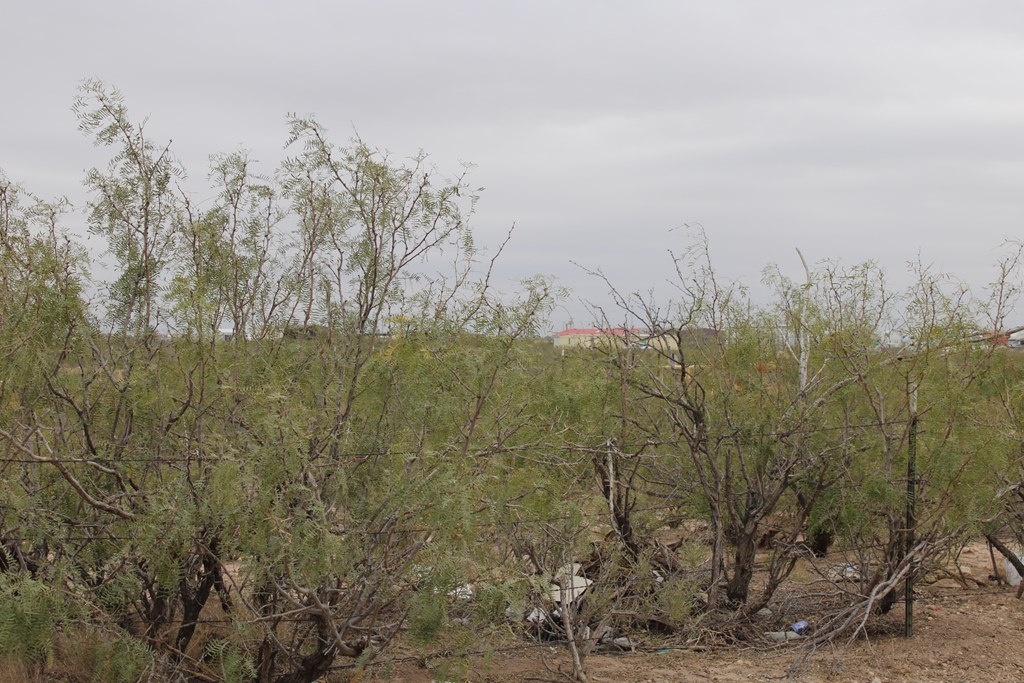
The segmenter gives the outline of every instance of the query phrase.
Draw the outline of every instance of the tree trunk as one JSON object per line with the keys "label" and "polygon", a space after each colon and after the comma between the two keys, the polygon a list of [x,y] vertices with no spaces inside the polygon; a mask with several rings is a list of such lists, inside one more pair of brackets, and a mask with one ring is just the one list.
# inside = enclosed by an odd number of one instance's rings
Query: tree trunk
{"label": "tree trunk", "polygon": [[807,546],[814,556],[819,558],[825,556],[830,548],[834,541],[834,534],[827,528],[823,527],[819,527],[812,530],[807,541]]}
{"label": "tree trunk", "polygon": [[732,605],[739,605],[747,602],[750,584],[752,579],[756,554],[756,545],[755,534],[744,529],[737,541],[735,559],[732,577],[727,586],[727,598]]}

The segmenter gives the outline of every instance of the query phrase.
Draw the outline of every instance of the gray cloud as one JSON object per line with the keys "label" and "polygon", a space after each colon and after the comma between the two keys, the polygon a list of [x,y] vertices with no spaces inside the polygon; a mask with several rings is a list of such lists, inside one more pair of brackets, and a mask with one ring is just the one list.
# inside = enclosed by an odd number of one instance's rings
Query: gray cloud
{"label": "gray cloud", "polygon": [[[796,273],[795,245],[812,258],[873,259],[896,274],[919,255],[983,288],[1004,239],[1019,236],[1024,207],[1024,5],[1014,2],[647,2],[628,5],[606,2],[238,2],[157,4],[104,0],[92,3],[22,4],[8,9],[2,50],[7,104],[0,114],[0,167],[40,194],[68,194],[81,203],[80,172],[105,158],[77,133],[69,108],[78,80],[94,75],[122,89],[135,116],[152,115],[148,130],[158,140],[170,139],[197,184],[204,176],[207,154],[246,146],[271,170],[283,154],[285,112],[315,113],[341,142],[356,129],[369,142],[404,156],[426,148],[441,168],[454,170],[462,159],[478,164],[472,179],[486,188],[476,219],[480,243],[495,243],[513,221],[518,232],[500,272],[507,282],[539,272],[557,275],[581,297],[601,299],[604,287],[585,277],[569,260],[604,268],[624,289],[648,289],[670,273],[666,250],[685,246],[681,223],[702,223],[724,274],[756,285],[763,265],[773,261]],[[581,322],[583,307],[571,303],[567,309]]]}

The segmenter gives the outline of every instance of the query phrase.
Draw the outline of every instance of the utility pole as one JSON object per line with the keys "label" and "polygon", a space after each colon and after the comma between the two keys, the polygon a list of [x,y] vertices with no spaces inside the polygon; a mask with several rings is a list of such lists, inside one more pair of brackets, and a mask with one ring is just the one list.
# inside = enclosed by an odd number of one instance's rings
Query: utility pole
{"label": "utility pole", "polygon": [[[910,387],[909,402],[910,420],[908,438],[906,523],[906,534],[905,557],[911,554],[915,540],[916,514],[916,460],[918,417],[917,392],[918,386],[915,381]],[[913,605],[914,601],[913,592],[914,586],[913,569],[909,567],[907,575],[905,589],[905,638],[911,638],[913,631]]]}

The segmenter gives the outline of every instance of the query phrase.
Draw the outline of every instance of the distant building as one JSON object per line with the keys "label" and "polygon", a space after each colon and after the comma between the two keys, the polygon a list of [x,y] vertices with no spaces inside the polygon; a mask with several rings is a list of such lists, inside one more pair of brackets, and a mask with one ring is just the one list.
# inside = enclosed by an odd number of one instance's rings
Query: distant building
{"label": "distant building", "polygon": [[1008,331],[998,330],[994,332],[980,332],[975,334],[970,337],[970,341],[974,343],[982,343],[1000,347],[1006,347],[1017,350],[1024,350],[1024,328],[1016,327]]}
{"label": "distant building", "polygon": [[591,348],[601,342],[612,340],[628,343],[639,342],[645,332],[639,328],[569,328],[554,334],[554,347],[559,348],[579,347]]}
{"label": "distant building", "polygon": [[592,348],[597,345],[611,341],[627,344],[636,348],[648,348],[671,354],[678,350],[680,339],[684,347],[693,346],[701,346],[720,342],[720,335],[718,331],[710,328],[687,328],[682,330],[656,333],[640,328],[570,328],[554,334],[554,347],[559,348]]}
{"label": "distant building", "polygon": [[222,341],[231,341],[237,338],[243,340],[247,341],[251,339],[251,335],[247,332],[243,331],[236,335],[234,326],[230,323],[225,323],[218,327],[216,334],[217,338]]}
{"label": "distant building", "polygon": [[[722,336],[719,330],[712,328],[696,327],[685,328],[680,330],[678,337],[684,347],[712,345],[722,343]],[[668,337],[676,338],[676,333],[672,332],[661,336]]]}

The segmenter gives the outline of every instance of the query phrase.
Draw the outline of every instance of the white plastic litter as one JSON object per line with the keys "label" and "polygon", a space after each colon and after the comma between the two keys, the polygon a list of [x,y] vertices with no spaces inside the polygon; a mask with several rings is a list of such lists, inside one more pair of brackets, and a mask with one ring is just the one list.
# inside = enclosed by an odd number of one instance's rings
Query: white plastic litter
{"label": "white plastic litter", "polygon": [[453,598],[465,601],[472,600],[475,594],[473,586],[470,584],[462,584],[449,591],[448,595]]}
{"label": "white plastic litter", "polygon": [[860,569],[857,565],[850,563],[844,563],[833,566],[830,573],[830,578],[834,581],[858,581],[861,577]]}
{"label": "white plastic litter", "polygon": [[634,651],[636,646],[634,642],[630,638],[626,637],[618,637],[613,639],[613,644],[621,649],[625,650]]}
{"label": "white plastic litter", "polygon": [[568,604],[572,605],[589,587],[594,582],[578,574],[582,569],[582,565],[576,562],[572,562],[558,569],[553,578],[554,582],[549,589],[549,597],[555,603],[561,605],[564,597]]}
{"label": "white plastic litter", "polygon": [[570,605],[574,603],[587,589],[594,582],[584,577],[573,575],[574,576],[561,578],[561,586],[552,584],[550,588],[550,599],[561,605],[563,593]]}
{"label": "white plastic litter", "polygon": [[765,635],[776,642],[787,642],[785,641],[800,639],[800,635],[792,631],[784,631],[766,632]]}
{"label": "white plastic litter", "polygon": [[555,578],[579,575],[582,569],[582,564],[575,562],[571,562],[560,568],[555,574]]}
{"label": "white plastic litter", "polygon": [[526,621],[530,623],[537,624],[545,622],[548,618],[547,612],[541,608],[535,607],[526,617]]}
{"label": "white plastic litter", "polygon": [[[1015,587],[1021,585],[1022,578],[1008,558],[1004,562],[1006,577],[1008,584]],[[1016,553],[1018,558],[1024,561],[1024,551],[1019,551]]]}

